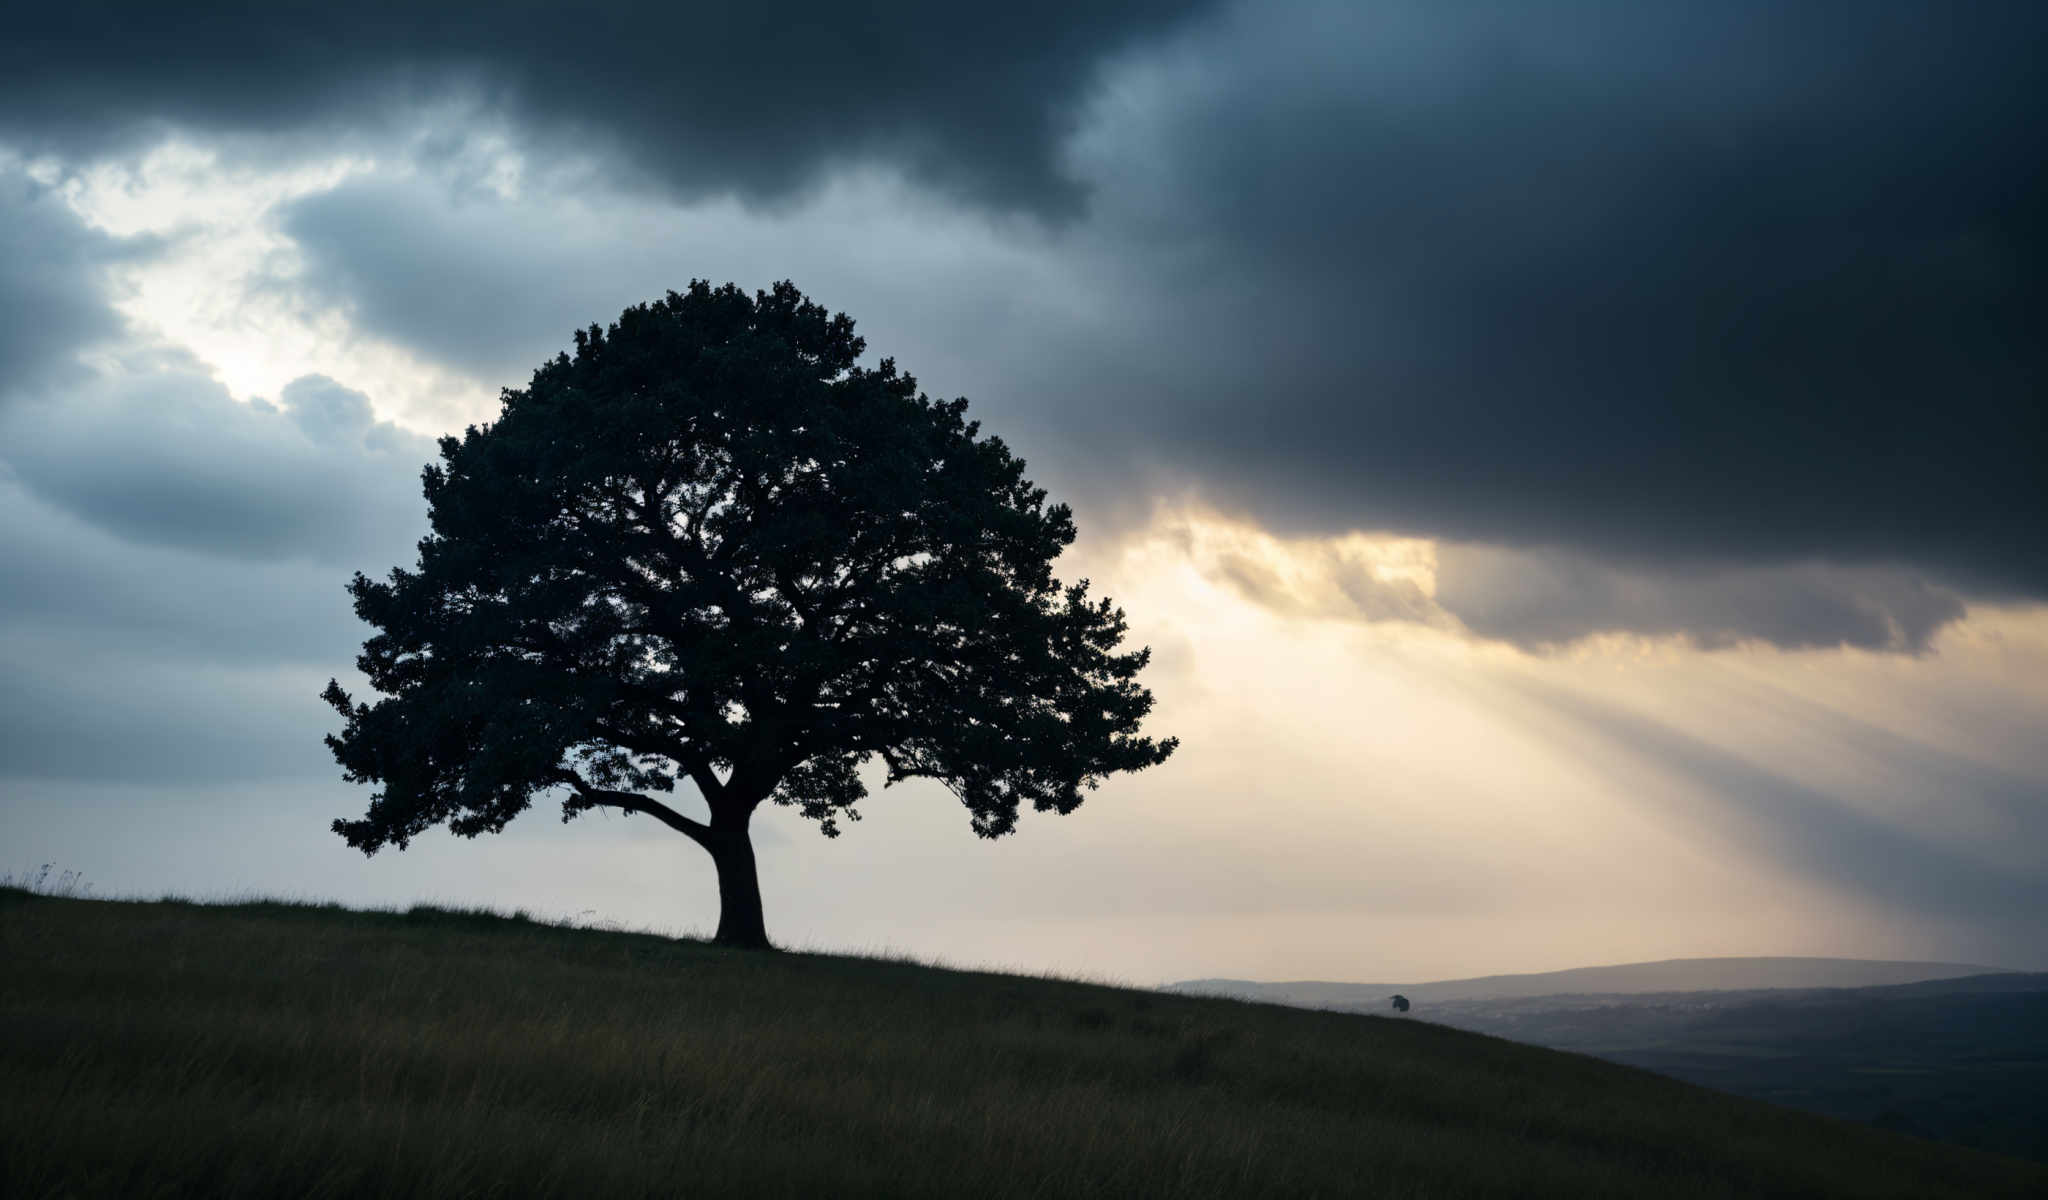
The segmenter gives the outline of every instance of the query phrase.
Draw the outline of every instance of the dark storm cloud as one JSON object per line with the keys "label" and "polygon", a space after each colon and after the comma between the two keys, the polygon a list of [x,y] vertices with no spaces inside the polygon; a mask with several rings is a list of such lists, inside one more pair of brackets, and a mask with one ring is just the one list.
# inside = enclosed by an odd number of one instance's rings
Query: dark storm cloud
{"label": "dark storm cloud", "polygon": [[[2035,5],[1701,3],[1686,4],[1255,6],[1236,9],[1129,52],[1106,78],[1066,156],[1093,196],[1089,218],[1042,246],[1079,317],[1048,304],[993,325],[942,316],[925,344],[983,346],[987,378],[934,377],[1061,459],[1051,470],[1105,493],[1137,486],[1134,459],[1282,531],[1383,529],[1524,552],[1546,573],[1586,570],[1570,587],[1520,597],[1455,586],[1446,605],[1475,629],[1532,645],[1608,628],[1687,633],[1702,641],[1918,648],[1971,599],[2048,596],[2048,436],[2043,417],[2044,91],[2032,84],[2048,11]],[[569,323],[603,318],[640,294],[597,285],[608,261],[586,230],[544,237],[547,221],[365,181],[296,204],[286,224],[308,253],[307,288],[346,303],[363,327],[499,382]],[[813,246],[795,258],[764,255],[755,285],[789,274],[875,331],[890,320],[857,288],[828,292],[810,281],[847,273]],[[963,310],[997,312],[970,280],[947,280]],[[664,249],[635,235],[619,241],[641,263]],[[548,196],[546,217],[575,221],[579,210]]]}
{"label": "dark storm cloud", "polygon": [[366,398],[321,377],[304,377],[283,389],[284,405],[238,404],[215,382],[172,364],[154,372],[76,384],[60,403],[25,401],[0,417],[0,563],[0,676],[0,778],[120,780],[185,783],[331,774],[320,740],[330,716],[316,696],[323,680],[346,669],[362,639],[343,587],[350,568],[377,574],[411,557],[411,545],[426,529],[417,473],[431,452],[428,440],[373,421]]}
{"label": "dark storm cloud", "polygon": [[[40,498],[0,464],[0,563],[0,629],[16,653],[77,666],[76,653],[111,662],[207,663],[236,673],[271,666],[315,667],[332,672],[350,662],[362,640],[342,585],[347,573],[332,566],[296,561],[233,560],[161,546],[142,546],[100,528]],[[357,565],[373,575],[406,559],[410,529]]]}
{"label": "dark storm cloud", "polygon": [[1702,648],[1721,648],[1747,641],[1764,641],[1783,648],[1853,647],[1918,653],[1927,650],[1935,633],[1967,611],[1961,596],[1900,568],[1801,564],[1771,567],[1733,566],[1668,566],[1661,570],[1621,569],[1581,555],[1453,545],[1438,550],[1435,601],[1475,633],[1534,649],[1557,647],[1605,630],[1683,636]]}
{"label": "dark storm cloud", "polygon": [[[157,248],[150,239],[114,239],[87,229],[58,193],[12,164],[0,163],[0,598],[0,787],[12,799],[34,780],[75,779],[200,782],[326,773],[318,680],[346,666],[359,640],[337,568],[281,560],[363,550],[372,569],[398,560],[422,523],[415,479],[427,442],[371,423],[361,397],[312,378],[286,389],[292,412],[241,407],[185,357],[139,345],[108,301],[103,269]],[[125,363],[121,376],[102,376],[78,360],[88,348],[107,350]],[[273,561],[249,562],[179,551],[179,545],[246,551],[265,546]],[[322,504],[334,506],[325,531],[305,514]],[[411,461],[393,477],[382,471],[395,454]]]}
{"label": "dark storm cloud", "polygon": [[[385,8],[170,30],[168,15],[125,24],[85,62],[61,28],[98,18],[37,15],[1,110],[16,136],[78,148],[157,119],[199,129],[330,133],[457,89],[541,140],[571,130],[605,141],[687,199],[722,190],[775,199],[838,165],[890,161],[957,200],[1071,212],[1076,179],[1090,205],[1053,234],[988,233],[1044,271],[939,266],[945,235],[902,222],[877,232],[823,203],[777,209],[792,244],[730,251],[686,230],[746,222],[744,210],[665,209],[652,229],[608,226],[623,202],[595,186],[480,199],[434,174],[360,179],[288,208],[283,221],[306,255],[301,295],[345,308],[357,326],[495,384],[516,383],[565,331],[701,273],[757,285],[792,276],[948,394],[959,390],[1098,511],[1142,511],[1154,486],[1186,488],[1281,531],[1393,530],[1451,543],[1441,604],[1478,632],[1536,646],[1611,628],[1798,646],[1921,647],[1970,600],[2048,597],[2042,369],[2043,90],[2033,84],[2048,11],[2035,4],[1695,3],[1248,5],[1177,21],[1155,9],[1010,31],[956,14],[899,27],[880,58],[848,76],[849,16],[762,40],[723,16],[672,51],[657,28],[507,19],[486,33]],[[168,53],[205,35],[207,55]]]}
{"label": "dark storm cloud", "polygon": [[659,246],[631,245],[594,235],[603,218],[568,204],[544,214],[482,195],[452,202],[446,193],[422,183],[367,179],[354,181],[291,203],[284,211],[283,228],[301,247],[306,261],[293,290],[346,310],[354,326],[494,383],[514,383],[569,341],[566,331],[605,319],[682,281],[620,285]]}
{"label": "dark storm cloud", "polygon": [[318,375],[296,380],[281,393],[285,407],[235,402],[217,381],[194,372],[162,370],[141,375],[112,377],[72,390],[61,403],[20,404],[0,419],[0,458],[37,496],[103,530],[139,545],[172,547],[253,560],[300,558],[336,565],[379,568],[385,564],[363,561],[424,532],[424,505],[417,474],[432,454],[430,439],[373,420],[368,399]]}
{"label": "dark storm cloud", "polygon": [[10,682],[0,693],[0,776],[12,789],[29,780],[121,780],[165,786],[266,778],[327,776],[331,763],[320,740],[328,724],[315,695],[325,675],[269,670],[236,671],[210,661],[167,662],[145,658],[110,661],[91,657],[89,645],[29,649],[0,646],[0,667]]}
{"label": "dark storm cloud", "polygon": [[2048,595],[2048,442],[2042,393],[2048,91],[2038,86],[2048,7],[2037,4],[1713,3],[1690,4],[1386,5],[1243,10],[1132,73],[1082,147],[1105,214],[1172,298],[1181,378],[1103,413],[1160,444],[1157,453],[1262,520],[1300,528],[1384,527],[1482,543],[1549,548],[1654,570],[1687,563],[1904,563],[1978,594]]}
{"label": "dark storm cloud", "polygon": [[393,108],[457,95],[482,102],[538,133],[620,150],[650,176],[688,192],[780,198],[806,186],[828,165],[881,159],[948,191],[1004,209],[1070,212],[1079,196],[1056,162],[1057,148],[1097,64],[1135,37],[1170,26],[1190,5],[1177,0],[979,5],[917,1],[878,6],[822,2],[579,7],[529,2],[438,4],[391,0],[345,5],[173,5],[117,1],[35,6],[10,15],[0,65],[0,132],[71,153],[114,145],[169,125],[219,132],[329,132],[388,117]]}
{"label": "dark storm cloud", "polygon": [[0,158],[0,365],[0,406],[13,394],[31,392],[75,360],[75,353],[87,343],[118,334],[123,324],[107,306],[93,273],[127,253],[117,241],[90,230],[72,214],[57,191],[32,179],[17,166]]}
{"label": "dark storm cloud", "polygon": [[[189,356],[146,343],[111,307],[104,268],[167,248],[163,241],[101,237],[78,220],[57,192],[12,163],[0,162],[0,510],[0,792],[14,798],[32,780],[76,779],[198,783],[332,774],[320,737],[332,715],[316,697],[321,681],[346,669],[362,637],[343,587],[349,567],[378,572],[407,559],[425,524],[418,470],[433,452],[429,440],[374,420],[367,397],[320,376],[303,377],[284,388],[276,403],[239,404]],[[87,349],[106,352],[97,368],[79,360]]]}
{"label": "dark storm cloud", "polygon": [[1040,387],[1020,383],[1020,364],[1062,366],[1080,306],[1068,285],[1072,266],[1046,238],[999,238],[980,217],[884,180],[842,181],[799,209],[765,216],[735,203],[677,207],[640,196],[528,188],[509,196],[471,187],[457,174],[432,163],[423,169],[365,175],[290,202],[278,211],[279,226],[298,246],[294,273],[273,285],[294,307],[344,312],[350,326],[494,385],[522,385],[536,366],[569,346],[569,333],[701,276],[757,288],[792,276],[819,302],[855,314],[874,354],[898,355],[938,390],[967,390],[984,413],[994,414],[993,384],[1024,399],[1001,414],[1010,432],[1074,380],[1062,373]]}

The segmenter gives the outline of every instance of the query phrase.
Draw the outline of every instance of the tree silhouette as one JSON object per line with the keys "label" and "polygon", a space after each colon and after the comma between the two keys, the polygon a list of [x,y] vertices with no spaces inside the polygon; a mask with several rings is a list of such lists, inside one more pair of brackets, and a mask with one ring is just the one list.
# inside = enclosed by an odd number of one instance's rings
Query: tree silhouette
{"label": "tree silhouette", "polygon": [[[879,757],[891,784],[918,776],[942,781],[968,809],[975,834],[993,839],[1012,830],[1021,806],[1067,814],[1107,774],[1161,763],[1177,742],[1136,736],[1153,696],[1134,681],[1150,650],[1118,651],[1127,626],[1122,611],[1052,577],[1051,563],[1076,534],[1070,512],[1024,478],[1022,461],[963,416],[967,401],[932,402],[888,359],[872,370],[854,365],[865,347],[845,314],[830,316],[787,282],[756,295],[694,281],[687,292],[626,310],[608,330],[592,325],[520,390],[505,390],[498,420],[440,440],[440,460],[422,473],[432,521],[415,569],[351,582],[356,613],[374,628],[357,664],[382,699],[359,705],[333,680],[322,695],[347,721],[327,742],[350,781],[380,785],[361,820],[336,820],[334,830],[368,855],[443,823],[461,837],[499,831],[543,792],[562,791],[564,820],[597,806],[650,815],[704,847],[718,870],[721,944],[768,946],[749,823],[763,801],[794,807],[833,837],[867,792],[857,768]],[[661,799],[686,779],[703,797],[710,819],[697,821]]]}

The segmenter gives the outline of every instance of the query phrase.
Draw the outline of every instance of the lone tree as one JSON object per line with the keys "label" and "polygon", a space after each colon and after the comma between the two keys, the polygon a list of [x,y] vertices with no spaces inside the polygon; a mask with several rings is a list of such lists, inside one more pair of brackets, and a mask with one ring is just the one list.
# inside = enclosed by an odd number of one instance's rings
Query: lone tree
{"label": "lone tree", "polygon": [[[1012,831],[1021,806],[1067,814],[1105,775],[1161,763],[1177,744],[1136,735],[1153,697],[1134,681],[1150,651],[1122,651],[1124,613],[1051,576],[1051,563],[1076,534],[1070,513],[1024,477],[1022,461],[963,417],[967,401],[932,402],[887,358],[874,370],[855,365],[865,346],[845,314],[830,316],[787,282],[755,295],[694,281],[688,291],[626,310],[612,327],[578,331],[574,350],[542,365],[524,390],[505,390],[498,420],[440,440],[440,461],[422,472],[432,523],[415,568],[350,583],[356,613],[375,629],[357,663],[381,699],[360,705],[332,680],[323,695],[347,723],[326,740],[350,781],[380,785],[361,820],[336,820],[334,830],[368,855],[443,823],[464,838],[499,831],[543,792],[562,793],[564,821],[597,806],[652,816],[709,851],[720,888],[719,943],[768,947],[749,823],[764,800],[795,808],[833,837],[867,792],[858,768],[878,756],[891,784],[918,776],[942,781],[968,809],[975,834],[991,839]],[[702,795],[710,818],[700,822],[663,800],[685,779]]]}

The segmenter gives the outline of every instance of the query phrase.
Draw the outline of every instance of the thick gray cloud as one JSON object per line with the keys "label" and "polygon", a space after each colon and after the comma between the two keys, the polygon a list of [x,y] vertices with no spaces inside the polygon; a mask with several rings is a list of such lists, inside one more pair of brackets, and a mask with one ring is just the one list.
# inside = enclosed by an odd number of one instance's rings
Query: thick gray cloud
{"label": "thick gray cloud", "polygon": [[1366,524],[1484,543],[1546,547],[1657,569],[1683,563],[1904,563],[1980,593],[2048,595],[2048,437],[2041,404],[2047,97],[2036,81],[2048,7],[2025,5],[1715,3],[1307,6],[1282,19],[1249,7],[1134,68],[1081,146],[1110,221],[1173,298],[1177,387],[1129,397],[1117,416],[1183,469],[1266,521],[1314,529]]}
{"label": "thick gray cloud", "polygon": [[431,454],[430,440],[372,420],[367,398],[321,377],[304,377],[283,389],[285,407],[234,402],[217,382],[173,361],[153,371],[76,383],[60,398],[21,402],[0,415],[0,562],[0,675],[0,778],[122,780],[176,784],[332,775],[321,739],[332,716],[316,696],[327,676],[346,672],[363,635],[342,586],[353,568],[376,574],[407,560],[426,523],[417,473]]}
{"label": "thick gray cloud", "polygon": [[[1086,345],[1091,331],[1054,313],[992,307],[987,298],[1043,283],[996,255],[957,254],[951,265],[924,265],[911,280],[871,272],[874,262],[903,261],[916,253],[913,229],[865,224],[828,209],[780,223],[550,196],[511,199],[468,191],[458,181],[417,176],[400,180],[365,177],[290,204],[282,221],[306,260],[291,286],[304,297],[345,308],[356,326],[488,380],[511,384],[566,343],[564,331],[655,293],[693,270],[727,272],[759,284],[802,264],[822,301],[877,316],[861,323],[880,353],[895,354],[921,373],[949,347],[979,348],[932,377],[943,386],[966,385],[995,428],[1023,443],[1039,476],[1075,485],[1101,508],[1104,490],[1144,485],[1114,467],[1112,456],[1136,449],[1063,433],[1090,427],[1061,398],[1089,394],[1087,380],[1058,375],[1062,355],[1043,350]],[[1338,594],[1319,616],[1442,623],[1436,606],[1478,634],[1538,650],[1612,630],[1681,635],[1709,648],[1756,640],[1787,647],[1853,646],[1916,652],[1966,608],[1960,596],[1909,567],[1729,562],[1610,563],[1584,551],[1453,544],[1441,550],[1435,606],[1410,583],[1389,583],[1331,561]],[[1253,561],[1218,564],[1238,590],[1270,608],[1303,612]],[[913,312],[920,294],[945,296],[943,307]],[[1042,393],[1021,383],[1021,371],[1040,370]]]}
{"label": "thick gray cloud", "polygon": [[306,260],[292,287],[309,298],[347,310],[354,326],[481,378],[505,384],[523,383],[526,374],[569,344],[569,330],[616,317],[620,310],[685,281],[649,276],[647,262],[677,257],[661,235],[672,230],[634,229],[623,239],[601,210],[546,195],[518,204],[489,195],[456,196],[439,181],[364,178],[297,200],[284,211],[283,228],[300,246]]}
{"label": "thick gray cloud", "polygon": [[[245,672],[272,667],[313,668],[331,673],[349,664],[363,639],[344,592],[347,569],[303,560],[230,558],[163,545],[139,545],[45,501],[0,465],[0,502],[9,517],[0,527],[0,621],[12,652],[60,665],[86,654],[118,671],[121,663],[174,663]],[[406,529],[357,565],[372,575],[405,560],[418,530]],[[30,689],[12,689],[26,702]]]}
{"label": "thick gray cloud", "polygon": [[[378,572],[406,559],[425,526],[418,470],[432,455],[431,440],[374,420],[368,398],[321,376],[303,377],[284,388],[277,403],[239,403],[189,356],[141,340],[111,306],[105,267],[168,248],[162,240],[105,238],[84,226],[54,189],[12,164],[0,168],[0,494],[0,775],[11,798],[35,780],[128,780],[163,785],[333,775],[321,738],[332,715],[316,696],[327,676],[345,671],[363,636],[342,587],[352,567]],[[103,351],[96,367],[79,358],[88,349]]]}
{"label": "thick gray cloud", "polygon": [[[36,780],[123,780],[169,785],[332,775],[320,738],[331,716],[316,696],[325,677],[345,670],[362,638],[342,586],[351,567],[377,572],[406,559],[426,524],[417,474],[432,453],[431,440],[374,420],[368,398],[320,376],[303,377],[282,389],[281,403],[238,403],[190,358],[139,342],[109,306],[98,266],[143,249],[90,234],[53,193],[5,176],[0,240],[22,251],[0,259],[0,298],[10,305],[0,336],[11,395],[0,422],[0,677],[0,775],[12,793]],[[79,351],[98,343],[114,360],[96,371],[77,361]]]}
{"label": "thick gray cloud", "polygon": [[1919,653],[1942,627],[1964,615],[1967,605],[1954,591],[1932,584],[1916,572],[1893,567],[1698,565],[1667,566],[1663,569],[1617,568],[1583,555],[1449,544],[1438,551],[1435,601],[1475,633],[1532,648],[1557,647],[1606,630],[1682,636],[1705,648],[1720,648],[1754,640],[1789,648],[1853,647]]}
{"label": "thick gray cloud", "polygon": [[811,183],[824,167],[858,161],[883,160],[945,190],[1008,210],[1072,212],[1080,194],[1059,168],[1057,150],[1099,62],[1140,35],[1170,26],[1191,6],[1182,0],[972,5],[913,0],[883,6],[842,4],[609,6],[569,9],[542,3],[287,5],[178,6],[112,1],[35,7],[11,15],[0,55],[0,130],[33,146],[90,152],[171,126],[232,133],[332,133],[379,122],[405,106],[457,96],[504,114],[541,137],[620,152],[638,171],[684,191],[781,199]]}
{"label": "thick gray cloud", "polygon": [[758,287],[792,277],[822,304],[854,313],[874,355],[896,355],[937,393],[966,392],[1008,437],[1028,427],[1049,450],[1068,446],[1072,411],[1058,400],[1078,382],[1069,349],[1095,326],[1091,308],[1119,302],[1114,294],[1081,295],[1084,267],[1054,238],[1003,236],[978,217],[881,178],[842,180],[805,206],[767,216],[733,203],[683,207],[595,190],[567,193],[527,187],[510,196],[469,186],[461,174],[428,168],[366,174],[284,205],[278,222],[299,248],[294,273],[274,285],[296,307],[344,312],[351,327],[497,386],[521,386],[540,363],[569,347],[571,332],[700,277]]}
{"label": "thick gray cloud", "polygon": [[173,547],[247,559],[302,558],[329,564],[382,568],[371,560],[424,531],[424,502],[419,493],[418,471],[434,455],[430,439],[374,421],[368,399],[318,375],[296,380],[281,393],[287,408],[235,402],[218,382],[193,370],[162,369],[144,374],[105,377],[67,392],[60,401],[17,404],[0,419],[0,457],[20,481],[48,502],[136,545]]}
{"label": "thick gray cloud", "polygon": [[[346,309],[356,326],[491,383],[517,383],[570,329],[700,273],[757,284],[792,275],[945,392],[960,390],[1095,511],[1141,511],[1152,488],[1188,486],[1277,530],[1383,529],[1446,538],[1436,603],[1477,633],[1538,647],[1616,629],[1731,643],[1919,649],[1971,599],[2048,596],[2041,373],[2041,107],[2028,53],[2048,24],[2035,5],[1821,4],[1349,6],[1297,2],[1180,19],[1138,9],[1009,40],[1015,71],[992,73],[931,121],[983,122],[987,136],[899,133],[891,72],[806,75],[802,88],[719,119],[738,141],[718,151],[691,120],[612,129],[618,149],[683,190],[777,197],[835,167],[881,160],[955,197],[1008,208],[1007,178],[1041,208],[1091,193],[1088,215],[1054,233],[851,215],[814,198],[765,219],[741,206],[677,208],[601,190],[490,195],[436,173],[363,178],[292,204],[283,221],[305,255],[301,294]],[[559,73],[535,67],[536,21],[487,37],[374,7],[313,61],[256,53],[319,15],[212,30],[227,66],[206,72],[127,58],[208,32],[152,17],[120,25],[94,76],[23,63],[10,84],[14,136],[76,146],[156,118],[197,129],[332,133],[437,97],[458,77],[527,133],[608,127],[596,107],[628,93],[688,107],[723,75],[649,72],[619,25],[547,33]],[[352,527],[410,522],[415,490],[368,487],[405,457],[322,458],[321,438],[377,438],[360,403],[311,391],[284,419],[227,405],[205,380],[173,374],[16,419],[17,474],[45,497],[123,536],[235,554],[353,559]],[[108,247],[17,177],[18,248],[0,298],[45,323],[37,354],[111,327],[87,277]],[[801,56],[731,25],[698,33],[732,71],[770,52],[793,71]],[[963,43],[965,27],[938,22],[891,46],[908,57]],[[1416,619],[1417,597],[1356,599],[1364,619]],[[214,435],[162,422],[202,401],[224,418]],[[845,104],[824,117],[793,100],[837,78]],[[69,9],[31,37],[65,61]],[[827,22],[804,44],[825,57],[851,33]],[[85,451],[103,421],[138,433]],[[399,497],[347,511],[320,494]],[[844,118],[865,132],[837,144],[817,132]],[[601,59],[609,86],[576,91]],[[150,389],[193,392],[158,409]]]}
{"label": "thick gray cloud", "polygon": [[[958,313],[934,314],[928,335],[884,308],[911,292],[895,274],[932,269],[904,228],[882,231],[907,268],[875,250],[755,252],[751,285],[787,275],[892,339],[875,343],[1056,457],[1039,470],[1079,483],[1105,509],[1136,488],[1189,486],[1280,531],[1381,529],[1527,553],[1531,586],[1566,571],[1580,579],[1518,596],[1471,587],[1485,554],[1465,560],[1447,605],[1476,629],[1534,645],[1611,627],[1793,645],[1920,646],[1970,598],[2048,597],[2048,435],[2042,418],[2043,106],[2030,52],[2048,30],[2048,8],[1887,4],[1288,5],[1238,7],[1128,51],[1105,76],[1065,159],[1093,197],[1086,219],[1027,247],[1048,269],[944,282]],[[308,288],[347,305],[362,326],[464,369],[514,384],[562,332],[735,256],[698,244],[665,246],[639,230],[538,230],[603,214],[556,195],[505,206],[368,181],[297,203],[286,222],[309,255]],[[828,291],[856,259],[879,282]]]}
{"label": "thick gray cloud", "polygon": [[123,323],[106,305],[96,272],[131,251],[115,240],[90,230],[71,213],[61,195],[0,155],[0,265],[0,371],[0,405],[11,396],[34,391],[75,364],[75,354],[87,343],[119,334]]}
{"label": "thick gray cloud", "polygon": [[114,660],[94,656],[86,646],[43,643],[34,647],[0,646],[0,666],[10,684],[0,695],[0,780],[119,780],[166,785],[289,777],[325,779],[334,772],[321,740],[333,713],[316,699],[321,685],[347,661],[327,665],[327,674],[266,668],[240,671],[210,661]]}

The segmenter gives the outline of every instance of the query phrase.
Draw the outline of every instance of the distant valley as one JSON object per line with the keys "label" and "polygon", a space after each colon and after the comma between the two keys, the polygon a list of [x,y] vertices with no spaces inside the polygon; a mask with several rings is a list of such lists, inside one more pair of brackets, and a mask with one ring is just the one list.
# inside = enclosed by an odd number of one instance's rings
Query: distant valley
{"label": "distant valley", "polygon": [[1678,959],[1527,974],[1514,974],[1422,983],[1264,982],[1230,979],[1191,980],[1168,985],[1164,990],[1191,994],[1218,995],[1316,1008],[1384,1009],[1393,994],[1403,994],[1417,1006],[1445,1001],[1547,996],[1572,993],[1631,994],[1684,991],[1862,987],[1901,984],[2000,973],[2002,968],[1972,964],[1805,957],[1719,957]]}
{"label": "distant valley", "polygon": [[1953,964],[1824,959],[1753,958],[1688,960],[1418,984],[1258,983],[1229,980],[1189,981],[1168,989],[1348,1011],[1387,1013],[1394,993],[1411,1000],[1411,1018],[1599,1057],[1729,1092],[1987,1150],[2048,1161],[2048,976]]}

